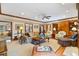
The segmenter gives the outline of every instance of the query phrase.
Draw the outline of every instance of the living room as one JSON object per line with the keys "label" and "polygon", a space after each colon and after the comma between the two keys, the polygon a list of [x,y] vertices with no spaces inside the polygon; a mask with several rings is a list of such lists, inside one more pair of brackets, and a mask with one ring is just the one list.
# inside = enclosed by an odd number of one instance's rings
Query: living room
{"label": "living room", "polygon": [[[0,42],[3,42],[1,43],[0,44],[1,44],[0,53],[1,51],[0,55],[9,56],[74,56],[74,55],[78,56],[79,43],[78,34],[78,25],[79,27],[78,22],[79,24],[77,13],[78,15],[76,8],[76,4],[74,3],[64,3],[66,4],[58,3],[54,3],[48,4],[50,3],[45,4],[43,3],[35,4],[29,3],[31,4],[23,3],[25,4],[19,3],[20,4],[16,3],[1,3],[0,6],[1,7],[0,10]],[[6,43],[4,42],[5,40],[6,42]],[[52,8],[51,6],[52,4]],[[52,11],[53,10],[55,11]]]}

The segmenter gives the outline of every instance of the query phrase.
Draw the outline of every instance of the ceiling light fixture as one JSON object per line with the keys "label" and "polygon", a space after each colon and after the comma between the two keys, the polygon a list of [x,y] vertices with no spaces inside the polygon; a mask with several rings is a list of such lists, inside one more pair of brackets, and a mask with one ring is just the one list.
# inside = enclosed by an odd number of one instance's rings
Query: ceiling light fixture
{"label": "ceiling light fixture", "polygon": [[46,19],[50,19],[51,16],[45,16],[41,19],[43,20]]}

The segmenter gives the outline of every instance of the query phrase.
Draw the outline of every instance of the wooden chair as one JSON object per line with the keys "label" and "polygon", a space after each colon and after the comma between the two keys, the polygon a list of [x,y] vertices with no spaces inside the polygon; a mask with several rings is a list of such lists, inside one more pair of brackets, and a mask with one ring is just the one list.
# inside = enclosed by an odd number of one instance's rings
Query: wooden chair
{"label": "wooden chair", "polygon": [[2,40],[4,41],[0,41],[0,56],[7,56],[7,50],[6,41]]}

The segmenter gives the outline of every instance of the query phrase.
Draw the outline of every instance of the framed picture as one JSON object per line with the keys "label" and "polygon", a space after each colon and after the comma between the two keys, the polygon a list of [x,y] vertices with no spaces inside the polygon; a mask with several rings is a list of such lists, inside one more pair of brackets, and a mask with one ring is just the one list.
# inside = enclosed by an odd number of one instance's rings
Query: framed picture
{"label": "framed picture", "polygon": [[39,26],[39,24],[33,24],[33,32],[39,32],[40,31]]}
{"label": "framed picture", "polygon": [[34,28],[37,29],[38,27],[37,23],[36,26],[34,23]]}

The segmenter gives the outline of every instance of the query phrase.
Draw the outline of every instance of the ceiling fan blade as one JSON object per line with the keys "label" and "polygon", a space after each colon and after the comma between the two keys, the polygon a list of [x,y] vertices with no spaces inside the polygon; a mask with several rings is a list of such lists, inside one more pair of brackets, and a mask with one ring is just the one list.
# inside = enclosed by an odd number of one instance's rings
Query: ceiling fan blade
{"label": "ceiling fan blade", "polygon": [[47,16],[46,19],[50,19],[51,16]]}

